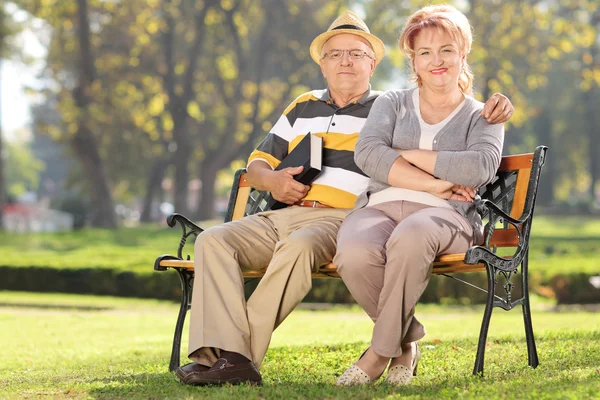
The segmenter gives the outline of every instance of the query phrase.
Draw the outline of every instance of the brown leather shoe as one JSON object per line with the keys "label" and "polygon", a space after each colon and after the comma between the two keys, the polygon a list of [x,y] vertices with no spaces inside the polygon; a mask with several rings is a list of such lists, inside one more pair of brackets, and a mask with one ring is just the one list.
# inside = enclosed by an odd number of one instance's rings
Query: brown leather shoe
{"label": "brown leather shoe", "polygon": [[254,384],[258,385],[262,384],[262,378],[256,366],[251,361],[234,364],[230,363],[224,358],[219,358],[210,369],[206,371],[193,376],[193,383],[188,383],[195,385],[221,385],[229,383],[233,385],[244,383]]}
{"label": "brown leather shoe", "polygon": [[208,371],[209,367],[196,362],[192,362],[176,369],[175,373],[184,384],[193,385],[198,385],[197,380],[199,375]]}

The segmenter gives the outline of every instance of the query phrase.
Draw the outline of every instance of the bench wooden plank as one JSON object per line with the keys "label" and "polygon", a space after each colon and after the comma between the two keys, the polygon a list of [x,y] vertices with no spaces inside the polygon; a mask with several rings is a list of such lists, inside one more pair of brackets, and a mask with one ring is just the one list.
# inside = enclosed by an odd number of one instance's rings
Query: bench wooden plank
{"label": "bench wooden plank", "polygon": [[528,189],[531,172],[531,167],[526,169],[520,169],[518,173],[512,207],[510,216],[513,218],[518,219],[522,216],[525,204],[526,194]]}
{"label": "bench wooden plank", "polygon": [[527,153],[523,154],[503,156],[498,170],[503,172],[508,171],[514,171],[524,169],[530,169],[532,165],[533,161],[534,155],[533,153]]}
{"label": "bench wooden plank", "polygon": [[[463,263],[465,253],[458,254],[450,254],[437,257],[433,265],[433,273],[436,274],[462,272],[482,271],[486,269],[483,264],[472,265]],[[194,265],[193,260],[162,260],[159,265],[166,268],[183,268],[189,271],[194,271]],[[330,263],[320,268],[318,272],[312,274],[313,278],[324,277],[339,277],[335,264]],[[265,274],[265,269],[257,271],[244,271],[243,275],[247,278],[256,278],[261,277]]]}

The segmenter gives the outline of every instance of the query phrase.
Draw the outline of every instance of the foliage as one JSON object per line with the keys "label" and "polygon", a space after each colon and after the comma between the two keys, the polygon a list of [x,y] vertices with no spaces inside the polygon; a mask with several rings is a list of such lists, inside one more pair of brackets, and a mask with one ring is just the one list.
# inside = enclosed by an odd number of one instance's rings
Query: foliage
{"label": "foliage", "polygon": [[17,197],[28,191],[36,191],[39,184],[39,173],[43,170],[44,166],[43,162],[34,157],[27,143],[11,142],[5,142],[6,154],[4,169],[5,177],[7,184],[7,193],[9,197]]}
{"label": "foliage", "polygon": [[[90,15],[95,24],[92,30],[92,50],[96,75],[86,94],[93,102],[87,122],[98,140],[103,161],[106,162],[115,195],[122,200],[133,194],[143,195],[151,166],[158,162],[174,163],[175,202],[179,212],[186,212],[185,198],[189,179],[195,177],[207,181],[205,187],[212,188],[217,171],[228,167],[233,160],[247,157],[252,148],[289,101],[315,82],[316,67],[306,52],[313,32],[322,30],[339,8],[339,1],[300,2],[263,0],[209,1],[155,1],[133,0],[118,8],[114,2],[89,1]],[[33,14],[47,22],[52,30],[46,75],[53,80],[61,121],[57,124],[45,124],[44,131],[53,137],[67,140],[75,133],[79,116],[77,94],[73,89],[73,79],[78,73],[78,33],[75,1],[23,1],[19,3]]]}
{"label": "foliage", "polygon": [[[276,331],[262,368],[264,386],[192,387],[181,385],[167,368],[177,307],[172,303],[96,297],[0,292],[0,330],[14,334],[1,336],[0,343],[4,351],[0,353],[2,398],[48,397],[57,398],[199,398],[222,399],[306,398],[349,399],[398,398],[451,399],[507,398],[544,399],[593,398],[597,395],[598,367],[600,363],[600,325],[593,312],[552,312],[534,308],[533,319],[541,365],[534,370],[526,366],[525,345],[522,320],[519,310],[493,313],[486,353],[485,379],[471,376],[483,308],[420,306],[417,311],[429,334],[420,343],[423,357],[419,365],[419,373],[410,386],[402,388],[391,387],[380,382],[370,386],[354,388],[339,388],[334,385],[336,378],[367,348],[373,322],[358,308],[337,308],[327,311],[294,311]],[[184,361],[187,338],[187,325],[181,354]]]}
{"label": "foliage", "polygon": [[[149,208],[152,202],[174,201],[177,211],[199,218],[211,218],[218,174],[229,171],[231,164],[242,162],[292,98],[308,88],[320,88],[323,84],[317,67],[308,56],[308,47],[315,34],[323,31],[344,6],[348,6],[364,14],[371,30],[385,41],[388,51],[372,81],[375,89],[409,85],[410,70],[395,43],[407,16],[422,5],[446,1],[332,0],[259,0],[132,0],[125,2],[91,0],[19,0],[15,3],[47,24],[42,31],[49,49],[43,76],[48,84],[41,92],[61,116],[56,121],[38,121],[42,131],[66,144],[74,135],[82,114],[79,94],[91,101],[85,108],[85,121],[97,143],[101,165],[106,168],[112,194],[120,201],[132,203],[145,196],[144,207]],[[526,1],[470,0],[452,2],[468,15],[474,29],[474,46],[469,58],[475,73],[476,98],[483,101],[495,90],[508,95],[517,109],[507,127],[505,153],[529,151],[538,143],[551,146],[539,203],[544,204],[575,198],[591,202],[600,180],[600,144],[598,104],[600,97],[600,6],[596,0]],[[80,55],[81,30],[76,5],[87,3],[91,29],[89,59]],[[94,74],[83,94],[75,88],[83,71],[82,60]],[[186,197],[189,183],[201,193]],[[216,190],[220,195],[226,190],[221,183]]]}

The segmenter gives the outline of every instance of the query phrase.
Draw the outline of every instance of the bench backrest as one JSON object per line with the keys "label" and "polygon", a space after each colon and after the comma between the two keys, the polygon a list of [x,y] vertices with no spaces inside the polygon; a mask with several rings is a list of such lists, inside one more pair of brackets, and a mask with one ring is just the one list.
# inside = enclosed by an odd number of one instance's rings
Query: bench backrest
{"label": "bench backrest", "polygon": [[[533,214],[540,174],[545,158],[547,147],[540,146],[532,153],[504,156],[496,175],[493,181],[480,190],[481,197],[491,201],[513,218],[518,219],[524,216]],[[246,169],[240,169],[236,172],[229,202],[225,222],[234,220],[266,210],[268,192],[258,191],[251,187],[246,177]],[[503,226],[495,227],[489,245],[500,247],[516,247],[518,242],[518,231],[504,222]],[[531,226],[530,217],[521,230],[521,234],[529,236]],[[490,229],[489,220],[486,225],[486,229]],[[484,213],[483,217],[488,216]]]}

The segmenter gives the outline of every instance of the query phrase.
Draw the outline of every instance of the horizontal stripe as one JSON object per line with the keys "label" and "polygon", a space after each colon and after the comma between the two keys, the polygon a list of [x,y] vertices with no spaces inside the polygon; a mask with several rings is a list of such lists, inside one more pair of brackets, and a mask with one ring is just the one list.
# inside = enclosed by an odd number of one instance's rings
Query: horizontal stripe
{"label": "horizontal stripe", "polygon": [[298,104],[305,103],[309,101],[319,101],[317,100],[319,99],[314,96],[313,92],[308,92],[301,95],[292,102],[284,111],[283,115],[288,115]]}
{"label": "horizontal stripe", "polygon": [[326,134],[316,134],[324,139],[324,147],[330,149],[340,150],[344,150],[354,152],[359,134],[359,133],[348,134],[340,133],[330,133]]}
{"label": "horizontal stripe", "polygon": [[330,116],[337,110],[335,106],[324,101],[316,100],[311,100],[306,101],[301,103],[297,103],[294,108],[289,111],[286,115],[290,124],[293,125],[298,117],[307,118]]}
{"label": "horizontal stripe", "polygon": [[278,136],[286,141],[285,148],[287,148],[288,142],[294,139],[297,134],[295,129],[290,124],[287,117],[284,115],[282,115],[271,129],[270,133]]}
{"label": "horizontal stripe", "polygon": [[[354,158],[354,148],[356,144],[356,139],[358,134],[354,135],[334,134],[336,135],[324,134],[317,134],[316,136],[324,138],[323,147],[323,158],[322,165],[328,167],[341,168],[366,176],[358,167],[355,163]],[[289,143],[289,153],[293,150],[304,137],[303,135],[299,135]],[[331,140],[331,136],[335,136],[335,140]],[[336,145],[340,145],[341,148],[337,148]]]}
{"label": "horizontal stripe", "polygon": [[[269,155],[280,162],[282,160],[288,155],[288,141],[270,132],[257,147],[255,151],[258,151]],[[251,153],[251,158],[254,153],[255,152]]]}
{"label": "horizontal stripe", "polygon": [[367,120],[364,118],[359,118],[348,115],[332,115],[334,116],[306,118],[298,118],[293,126],[294,131],[307,133],[327,133],[352,134],[359,133]]}
{"label": "horizontal stripe", "polygon": [[273,169],[275,169],[275,167],[273,167],[272,163],[267,160],[268,159],[262,158],[261,158],[257,156],[256,158],[252,158],[252,159],[248,161],[246,168],[247,170],[251,163],[258,161],[262,161],[266,163]]}
{"label": "horizontal stripe", "polygon": [[295,110],[291,110],[287,115],[291,125],[295,125],[295,120],[300,117],[305,118],[325,117],[333,115],[344,116],[352,116],[360,118],[367,118],[371,106],[374,101],[370,101],[363,105],[356,103],[350,105],[343,108],[338,108],[334,103],[321,101],[309,101],[297,105]]}
{"label": "horizontal stripe", "polygon": [[305,197],[304,200],[309,200],[318,201],[323,204],[336,208],[345,208],[349,209],[353,208],[357,198],[357,196],[339,189],[328,186],[319,185],[313,183],[310,190]]}
{"label": "horizontal stripe", "polygon": [[323,165],[328,167],[339,168],[359,174],[366,177],[362,170],[359,169],[354,160],[354,152],[345,150],[336,150],[324,148],[323,151]]}
{"label": "horizontal stripe", "polygon": [[366,190],[369,180],[369,178],[360,174],[340,168],[329,167],[325,166],[322,171],[313,183],[314,184],[324,185],[336,188],[355,195],[358,195]]}
{"label": "horizontal stripe", "polygon": [[282,162],[269,154],[256,150],[255,149],[250,156],[248,161],[248,165],[253,161],[257,159],[261,159],[265,161],[274,169]]}

